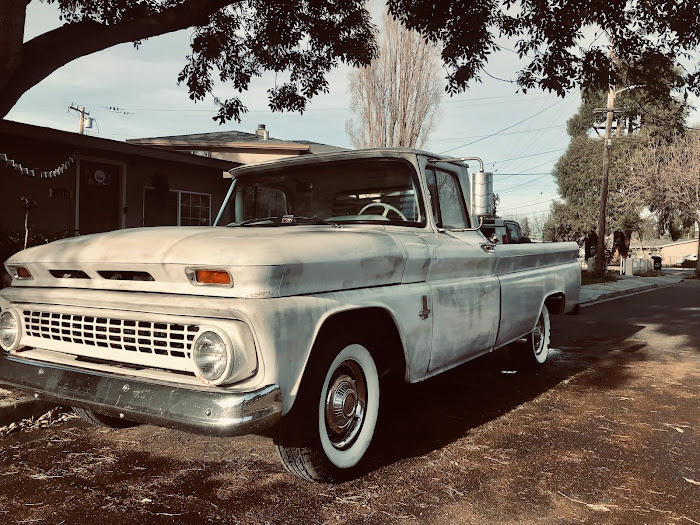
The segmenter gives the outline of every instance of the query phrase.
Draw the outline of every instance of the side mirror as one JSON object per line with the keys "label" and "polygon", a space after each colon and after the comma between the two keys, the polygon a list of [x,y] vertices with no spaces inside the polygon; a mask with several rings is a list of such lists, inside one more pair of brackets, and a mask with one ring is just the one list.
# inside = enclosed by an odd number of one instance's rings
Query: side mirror
{"label": "side mirror", "polygon": [[493,216],[494,197],[493,192],[493,173],[480,171],[472,174],[471,179],[471,189],[472,211],[473,216],[478,217],[489,217]]}

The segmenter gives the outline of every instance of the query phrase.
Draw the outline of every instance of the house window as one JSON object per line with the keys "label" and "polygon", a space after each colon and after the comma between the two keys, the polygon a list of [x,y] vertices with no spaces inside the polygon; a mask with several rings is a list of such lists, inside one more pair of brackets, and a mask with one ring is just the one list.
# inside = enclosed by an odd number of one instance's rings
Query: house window
{"label": "house window", "polygon": [[179,225],[184,226],[196,225],[199,226],[209,226],[211,223],[211,195],[208,194],[178,191],[179,199]]}
{"label": "house window", "polygon": [[144,203],[143,226],[166,226],[170,225],[187,226],[211,226],[211,195],[203,193],[182,191],[178,190],[158,191],[147,186],[144,190]]}

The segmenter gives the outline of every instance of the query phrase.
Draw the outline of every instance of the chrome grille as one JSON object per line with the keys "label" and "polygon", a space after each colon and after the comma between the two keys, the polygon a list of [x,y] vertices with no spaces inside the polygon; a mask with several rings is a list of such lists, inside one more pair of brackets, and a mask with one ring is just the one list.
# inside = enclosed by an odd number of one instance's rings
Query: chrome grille
{"label": "chrome grille", "polygon": [[95,355],[99,356],[99,348],[142,354],[147,354],[177,358],[190,358],[192,344],[199,330],[199,326],[162,322],[140,321],[117,318],[82,315],[34,310],[23,310],[25,331],[28,336],[49,340],[77,344],[85,348],[92,347],[96,350]]}

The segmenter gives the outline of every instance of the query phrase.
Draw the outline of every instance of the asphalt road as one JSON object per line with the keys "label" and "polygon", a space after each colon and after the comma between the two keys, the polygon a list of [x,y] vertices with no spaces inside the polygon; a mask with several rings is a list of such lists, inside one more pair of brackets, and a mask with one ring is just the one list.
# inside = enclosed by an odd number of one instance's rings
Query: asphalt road
{"label": "asphalt road", "polygon": [[513,373],[507,354],[499,351],[420,385],[406,388],[384,405],[383,420],[361,478],[339,485],[308,484],[289,476],[279,465],[269,437],[205,438],[148,426],[114,431],[95,428],[75,420],[0,437],[0,523],[98,524],[249,523],[426,523],[504,524],[527,523],[564,524],[700,524],[700,281],[688,281],[675,286],[584,308],[580,316],[553,317],[553,354],[545,367],[536,373]]}

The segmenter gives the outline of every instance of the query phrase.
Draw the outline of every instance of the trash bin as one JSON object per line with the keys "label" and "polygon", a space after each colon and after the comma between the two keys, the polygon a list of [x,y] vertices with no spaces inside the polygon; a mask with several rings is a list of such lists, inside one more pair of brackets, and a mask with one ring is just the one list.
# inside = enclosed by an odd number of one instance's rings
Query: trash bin
{"label": "trash bin", "polygon": [[659,256],[652,256],[651,258],[653,261],[653,267],[654,271],[661,271],[661,266],[662,258]]}

